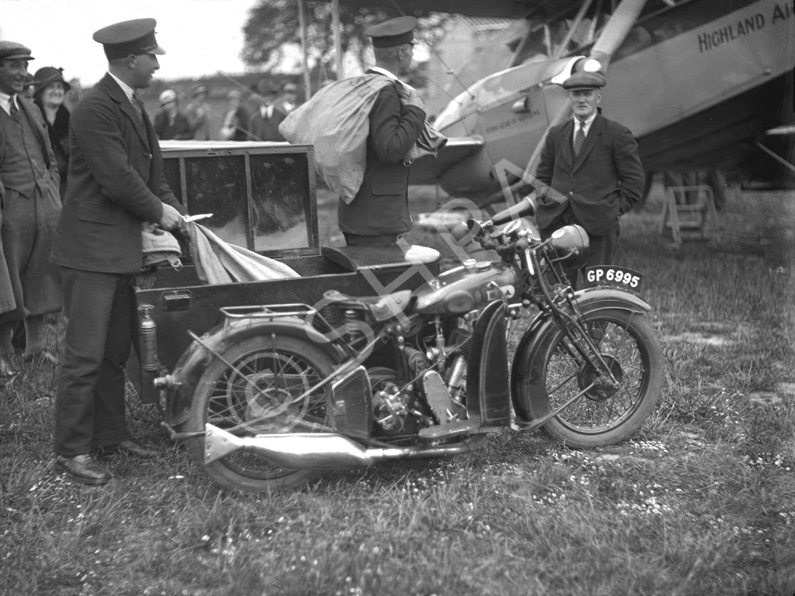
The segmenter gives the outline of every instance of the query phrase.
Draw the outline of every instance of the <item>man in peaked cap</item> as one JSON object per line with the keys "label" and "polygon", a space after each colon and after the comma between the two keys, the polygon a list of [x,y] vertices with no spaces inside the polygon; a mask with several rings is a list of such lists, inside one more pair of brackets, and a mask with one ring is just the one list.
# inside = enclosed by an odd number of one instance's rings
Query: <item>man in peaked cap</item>
{"label": "man in peaked cap", "polygon": [[[600,112],[601,90],[607,83],[601,64],[593,59],[584,59],[574,67],[575,72],[561,84],[567,92],[573,115],[568,121],[549,130],[543,148],[536,175],[537,179],[557,192],[540,194],[536,216],[543,238],[548,237],[563,225],[578,224],[588,232],[590,244],[589,258],[584,267],[613,264],[618,246],[620,216],[630,210],[641,196],[644,188],[644,173],[638,153],[638,146],[629,129],[618,123],[602,116]],[[566,272],[570,282],[576,287],[578,272],[575,268]]]}
{"label": "man in peaked cap", "polygon": [[0,249],[0,386],[15,375],[11,362],[14,351],[12,339],[15,329],[24,323],[26,360],[44,351],[44,326],[46,313],[61,311],[62,300],[57,268],[48,261],[61,204],[57,162],[41,112],[38,107],[23,95],[28,79],[28,62],[33,59],[30,49],[16,42],[0,41],[0,202],[2,209],[0,216],[0,235],[2,242]]}
{"label": "man in peaked cap", "polygon": [[367,28],[364,33],[372,38],[376,66],[366,72],[372,76],[385,78],[391,81],[380,90],[369,115],[369,135],[366,150],[366,165],[362,184],[356,196],[350,203],[340,200],[338,206],[339,225],[349,246],[395,245],[402,235],[411,229],[412,223],[407,197],[409,170],[409,164],[404,163],[404,158],[424,129],[426,115],[422,103],[415,90],[399,81],[398,77],[408,74],[413,58],[414,30],[418,21],[413,17],[398,17]]}
{"label": "man in peaked cap", "polygon": [[135,96],[135,90],[148,87],[159,64],[157,56],[166,53],[155,40],[155,19],[139,19],[110,25],[94,33],[93,39],[101,44],[108,59],[108,72],[80,102],[71,119],[71,154],[67,190],[52,253],[52,260],[61,266],[66,312],[68,319],[61,370],[57,388],[54,442],[57,466],[78,482],[94,485],[105,484],[112,476],[95,454],[152,457],[157,453],[134,439],[126,425],[124,391],[124,367],[130,353],[133,320],[131,286],[135,274],[142,266],[142,223],[149,222],[169,231],[180,225],[184,211],[167,184],[163,172],[163,160],[155,132],[141,102]]}

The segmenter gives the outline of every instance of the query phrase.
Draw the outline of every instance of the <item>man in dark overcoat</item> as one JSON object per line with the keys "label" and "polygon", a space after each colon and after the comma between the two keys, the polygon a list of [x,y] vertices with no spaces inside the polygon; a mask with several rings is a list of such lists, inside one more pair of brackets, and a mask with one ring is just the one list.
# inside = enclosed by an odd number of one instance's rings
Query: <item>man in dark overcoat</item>
{"label": "man in dark overcoat", "polygon": [[411,229],[412,223],[408,202],[409,163],[404,162],[405,157],[424,129],[426,115],[421,101],[414,89],[401,83],[397,78],[408,73],[413,57],[413,33],[418,21],[413,17],[398,17],[370,27],[365,32],[372,40],[377,65],[368,70],[369,74],[394,80],[395,84],[383,86],[369,114],[369,133],[366,149],[366,165],[362,183],[357,195],[350,203],[340,200],[338,204],[338,216],[339,226],[349,246],[395,245],[399,237]]}
{"label": "man in dark overcoat", "polygon": [[286,115],[275,103],[277,91],[274,85],[266,79],[261,79],[256,86],[256,98],[260,104],[259,108],[250,116],[247,124],[248,138],[253,141],[284,142],[285,138],[279,131],[279,126],[284,120]]}
{"label": "man in dark overcoat", "polygon": [[[600,115],[601,89],[607,81],[597,60],[589,59],[582,70],[570,76],[562,85],[568,92],[574,118],[551,129],[546,138],[535,177],[555,192],[540,193],[536,218],[543,237],[548,237],[563,225],[578,224],[588,232],[590,246],[589,258],[585,266],[614,264],[620,229],[619,218],[631,209],[640,198],[644,188],[644,173],[638,153],[638,146],[630,130],[621,124]],[[576,286],[578,271],[570,270],[567,274],[571,283]]]}
{"label": "man in dark overcoat", "polygon": [[24,321],[26,341],[26,356],[31,357],[44,349],[43,331],[46,314],[61,311],[62,299],[57,267],[50,263],[49,258],[54,231],[61,207],[58,166],[42,115],[38,107],[22,95],[28,73],[28,61],[33,59],[30,49],[16,42],[0,41],[0,190],[2,251],[5,260],[0,269],[0,353],[0,379],[6,379],[14,375],[9,358],[14,352],[12,338],[15,327]]}
{"label": "man in dark overcoat", "polygon": [[132,280],[143,264],[141,230],[143,222],[154,223],[169,231],[180,225],[184,211],[164,179],[162,156],[153,127],[134,90],[148,87],[159,65],[157,56],[165,53],[154,38],[155,19],[137,19],[108,26],[94,33],[94,40],[103,44],[109,63],[108,73],[82,100],[71,118],[71,157],[66,195],[51,257],[61,268],[68,321],[62,366],[56,393],[54,445],[57,465],[74,480],[86,484],[105,484],[112,475],[96,458],[94,453],[154,457],[157,452],[135,440],[126,425],[124,367],[130,353],[133,319]]}

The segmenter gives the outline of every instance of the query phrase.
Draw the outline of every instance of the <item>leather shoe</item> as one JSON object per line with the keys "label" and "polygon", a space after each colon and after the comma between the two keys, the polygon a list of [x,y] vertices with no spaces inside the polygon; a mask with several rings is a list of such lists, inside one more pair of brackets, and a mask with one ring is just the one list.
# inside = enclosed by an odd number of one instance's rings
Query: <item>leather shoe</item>
{"label": "leather shoe", "polygon": [[99,451],[104,456],[112,456],[118,454],[125,455],[142,459],[150,459],[158,456],[159,452],[153,448],[140,443],[134,440],[127,440],[115,445],[105,446],[101,447]]}
{"label": "leather shoe", "polygon": [[92,454],[82,454],[71,457],[57,456],[56,461],[56,465],[68,474],[73,481],[88,485],[102,485],[108,482],[112,477],[111,473],[100,464],[97,461]]}

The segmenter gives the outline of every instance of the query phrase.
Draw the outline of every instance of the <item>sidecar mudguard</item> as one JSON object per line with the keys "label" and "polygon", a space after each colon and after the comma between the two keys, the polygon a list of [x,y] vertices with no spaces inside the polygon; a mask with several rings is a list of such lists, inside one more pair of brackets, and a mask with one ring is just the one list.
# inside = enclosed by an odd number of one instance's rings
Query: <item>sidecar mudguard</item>
{"label": "sidecar mudguard", "polygon": [[170,376],[170,381],[166,387],[160,389],[160,406],[164,420],[169,425],[174,427],[186,421],[192,404],[195,391],[202,376],[215,357],[213,353],[219,354],[224,352],[232,345],[251,337],[275,334],[294,336],[309,341],[328,354],[337,365],[345,359],[342,349],[322,333],[297,316],[273,319],[249,319],[227,320],[213,328],[201,337],[201,342],[194,340],[181,356]]}
{"label": "sidecar mudguard", "polygon": [[[549,403],[545,388],[532,381],[543,377],[544,358],[540,355],[544,353],[545,344],[557,326],[551,314],[541,312],[533,321],[522,337],[516,349],[511,370],[511,397],[517,417],[526,422],[542,417],[549,411]],[[575,300],[583,315],[606,309],[614,309],[623,310],[640,315],[645,315],[651,311],[651,306],[639,297],[628,292],[609,288],[591,288],[575,292]],[[520,373],[518,369],[520,362],[531,362],[530,371],[521,371],[521,376],[531,379],[529,391],[529,403],[521,403]],[[531,411],[536,412],[535,416],[530,415]]]}
{"label": "sidecar mudguard", "polygon": [[501,300],[495,300],[486,307],[479,316],[473,332],[467,365],[467,407],[470,418],[479,417],[483,426],[506,426],[510,424],[510,410],[508,376],[508,360],[506,340],[506,304]]}

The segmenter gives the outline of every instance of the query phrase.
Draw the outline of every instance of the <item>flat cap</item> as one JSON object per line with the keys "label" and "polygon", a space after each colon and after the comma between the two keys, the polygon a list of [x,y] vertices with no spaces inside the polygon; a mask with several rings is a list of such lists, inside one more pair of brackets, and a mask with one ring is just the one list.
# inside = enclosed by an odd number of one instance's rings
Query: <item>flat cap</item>
{"label": "flat cap", "polygon": [[406,44],[413,43],[413,32],[418,23],[416,17],[406,16],[391,19],[369,27],[365,29],[364,34],[372,38],[373,47],[382,48],[394,47]]}
{"label": "flat cap", "polygon": [[562,87],[567,90],[584,89],[594,89],[603,87],[607,84],[602,65],[598,60],[589,57],[588,59],[578,62],[572,75],[562,83]]}
{"label": "flat cap", "polygon": [[130,55],[151,54],[162,55],[166,53],[164,49],[158,45],[155,36],[156,19],[145,18],[120,22],[100,29],[93,34],[94,41],[102,44],[107,58],[112,59],[123,58]]}
{"label": "flat cap", "polygon": [[21,44],[10,41],[0,41],[0,61],[18,59],[32,60],[34,59],[31,55],[31,50]]}

